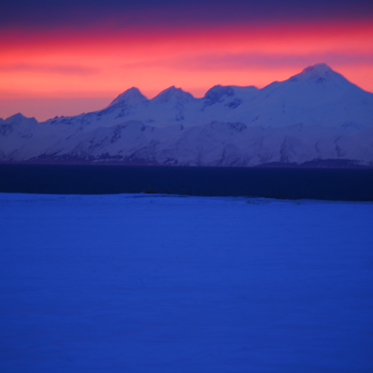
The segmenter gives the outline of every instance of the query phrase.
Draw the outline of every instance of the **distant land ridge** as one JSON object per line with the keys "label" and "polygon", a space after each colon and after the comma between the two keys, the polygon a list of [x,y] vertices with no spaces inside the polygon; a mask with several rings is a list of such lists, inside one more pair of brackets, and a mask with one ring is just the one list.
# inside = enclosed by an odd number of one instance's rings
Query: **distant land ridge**
{"label": "distant land ridge", "polygon": [[357,167],[373,167],[373,94],[362,90],[325,64],[321,63],[306,68],[301,72],[282,82],[274,82],[261,89],[251,86],[246,87],[217,85],[208,90],[203,98],[195,98],[191,94],[173,86],[149,100],[135,87],[130,88],[113,100],[109,106],[99,111],[68,117],[58,117],[42,122],[16,114],[6,119],[0,119],[0,163],[105,163],[144,165],[203,166],[239,166],[243,167],[262,166]]}

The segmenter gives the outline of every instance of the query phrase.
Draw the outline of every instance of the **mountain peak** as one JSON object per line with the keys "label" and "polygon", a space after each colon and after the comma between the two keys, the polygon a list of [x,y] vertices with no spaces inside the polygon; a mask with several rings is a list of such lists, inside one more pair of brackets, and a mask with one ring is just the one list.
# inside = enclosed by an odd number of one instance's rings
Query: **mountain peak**
{"label": "mountain peak", "polygon": [[222,102],[224,96],[234,96],[234,92],[233,87],[229,86],[216,85],[207,91],[204,97],[205,105],[208,106],[212,105],[218,102]]}
{"label": "mountain peak", "polygon": [[31,123],[37,123],[36,119],[33,117],[29,118],[20,113],[17,113],[5,119],[4,122],[7,124],[14,124]]}
{"label": "mountain peak", "polygon": [[126,104],[131,103],[129,104],[134,104],[148,100],[140,91],[137,87],[132,87],[121,94],[117,96],[117,98],[113,100],[109,106],[112,106],[125,103]]}
{"label": "mountain peak", "polygon": [[323,63],[319,63],[314,65],[306,67],[303,71],[289,78],[286,82],[294,83],[295,82],[306,82],[310,84],[314,84],[315,83],[323,85],[323,84],[333,82],[339,84],[343,84],[348,81],[341,75],[331,69],[327,64]]}
{"label": "mountain peak", "polygon": [[8,120],[13,121],[19,121],[27,118],[21,113],[17,113],[7,118]]}
{"label": "mountain peak", "polygon": [[328,78],[339,75],[330,68],[327,64],[323,63],[319,63],[311,66],[309,66],[304,69],[299,73],[289,78],[289,81],[292,82],[309,80],[311,81],[316,80],[319,82],[323,81]]}
{"label": "mountain peak", "polygon": [[190,93],[184,91],[180,88],[176,88],[175,86],[172,86],[168,88],[159,93],[158,95],[153,98],[154,101],[159,102],[167,102],[174,98],[180,101],[184,101],[188,100],[188,101],[194,98]]}
{"label": "mountain peak", "polygon": [[329,75],[330,73],[334,73],[334,72],[327,64],[323,63],[319,63],[314,65],[306,67],[299,75],[316,75],[318,76],[323,75]]}

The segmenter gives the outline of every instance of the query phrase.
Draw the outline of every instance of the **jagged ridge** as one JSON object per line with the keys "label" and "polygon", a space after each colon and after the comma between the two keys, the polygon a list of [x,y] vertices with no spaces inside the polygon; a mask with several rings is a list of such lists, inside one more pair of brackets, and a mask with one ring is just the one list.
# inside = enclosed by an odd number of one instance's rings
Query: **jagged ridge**
{"label": "jagged ridge", "polygon": [[62,160],[77,159],[91,161],[135,162],[148,164],[250,166],[275,162],[286,163],[301,163],[332,159],[353,161],[357,164],[373,165],[373,94],[364,91],[324,64],[318,64],[310,67],[282,82],[275,82],[263,88],[228,86],[217,85],[208,90],[203,98],[196,98],[179,88],[170,87],[149,100],[137,88],[133,87],[121,94],[105,109],[72,117],[55,118],[39,124],[35,119],[28,119],[19,114],[4,120],[0,120],[0,160],[6,161],[49,160]]}

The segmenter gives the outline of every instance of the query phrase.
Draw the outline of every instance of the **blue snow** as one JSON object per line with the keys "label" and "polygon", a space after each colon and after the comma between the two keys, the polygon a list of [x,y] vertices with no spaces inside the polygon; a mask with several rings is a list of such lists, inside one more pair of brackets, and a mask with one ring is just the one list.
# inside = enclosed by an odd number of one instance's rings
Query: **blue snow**
{"label": "blue snow", "polygon": [[275,200],[268,199],[188,197],[153,195],[104,195],[100,196],[0,194],[0,372],[145,372],[158,373],[339,372],[373,372],[373,203]]}

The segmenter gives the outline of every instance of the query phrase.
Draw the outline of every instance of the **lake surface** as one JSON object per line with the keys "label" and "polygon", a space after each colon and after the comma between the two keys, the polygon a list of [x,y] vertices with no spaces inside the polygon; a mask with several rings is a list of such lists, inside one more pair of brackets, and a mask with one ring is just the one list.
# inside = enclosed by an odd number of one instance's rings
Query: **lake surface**
{"label": "lake surface", "polygon": [[203,196],[242,196],[265,197],[292,199],[313,199],[363,201],[373,201],[373,169],[282,168],[234,168],[212,167],[177,167],[98,165],[32,165],[20,164],[16,165],[2,164],[0,168],[0,192],[60,194],[104,194],[127,193],[161,193]]}

